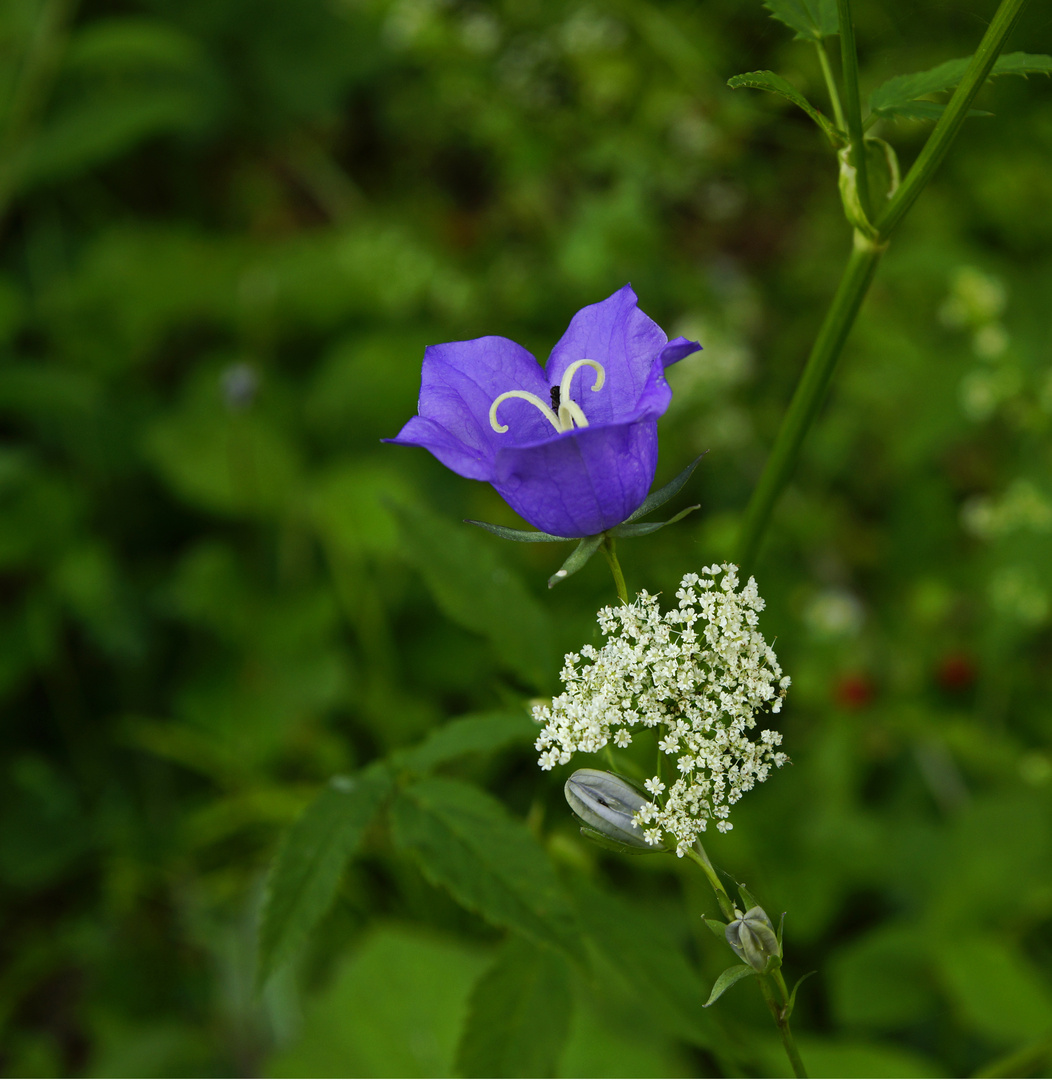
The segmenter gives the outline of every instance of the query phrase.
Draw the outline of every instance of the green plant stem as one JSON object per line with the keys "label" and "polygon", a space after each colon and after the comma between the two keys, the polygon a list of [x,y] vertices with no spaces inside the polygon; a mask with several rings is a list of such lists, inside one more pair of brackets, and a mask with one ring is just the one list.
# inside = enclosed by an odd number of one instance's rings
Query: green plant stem
{"label": "green plant stem", "polygon": [[841,351],[885,247],[875,243],[856,230],[851,254],[781,426],[775,443],[747,509],[737,557],[739,565],[746,575],[751,571],[774,504],[792,473],[803,441],[820,407]]}
{"label": "green plant stem", "polygon": [[845,118],[837,86],[823,39],[814,43],[832,107],[836,124],[841,130],[846,130]]}
{"label": "green plant stem", "polygon": [[613,576],[618,596],[623,603],[628,604],[629,600],[625,580],[616,553],[616,542],[614,538],[608,535],[604,535],[601,547],[609,565]]}
{"label": "green plant stem", "polygon": [[808,1074],[795,1043],[786,1011],[789,997],[779,971],[775,973],[778,977],[776,983],[783,1001],[780,1005],[771,984],[772,976],[760,974],[758,977],[762,993],[778,1029],[785,1051],[793,1069],[794,1075],[799,1078],[806,1078]]}
{"label": "green plant stem", "polygon": [[[761,476],[747,507],[737,554],[738,564],[746,574],[751,571],[775,504],[794,469],[803,441],[817,414],[842,349],[891,233],[909,210],[944,157],[1028,0],[1003,0],[953,97],[911,169],[875,223],[878,236],[872,240],[855,231],[852,252]],[[845,55],[845,101],[849,129],[852,121],[847,64],[850,58],[857,96],[857,65],[851,28],[851,50],[844,43],[846,0],[839,0]]]}
{"label": "green plant stem", "polygon": [[849,0],[837,0],[840,31],[843,90],[843,106],[849,143],[851,164],[856,169],[856,181],[859,200],[863,211],[868,218],[871,214],[861,113],[857,52]]}
{"label": "green plant stem", "polygon": [[736,918],[734,906],[700,841],[696,840],[693,846],[687,850],[686,855],[701,867],[714,891],[721,910],[725,917],[729,920]]}
{"label": "green plant stem", "polygon": [[880,235],[886,238],[909,210],[943,159],[965,120],[976,95],[983,85],[1026,5],[1029,0],[1002,0],[966,72],[942,115],[903,182],[875,223]]}

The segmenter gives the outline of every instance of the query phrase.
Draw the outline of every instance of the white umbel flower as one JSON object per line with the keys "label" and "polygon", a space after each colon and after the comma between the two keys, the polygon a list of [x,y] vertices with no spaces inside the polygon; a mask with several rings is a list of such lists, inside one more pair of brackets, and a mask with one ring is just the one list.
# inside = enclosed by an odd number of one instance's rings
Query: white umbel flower
{"label": "white umbel flower", "polygon": [[729,809],[746,792],[789,759],[776,749],[782,734],[767,729],[752,737],[758,711],[778,712],[790,679],[783,676],[775,654],[755,627],[764,605],[752,578],[738,591],[737,566],[723,563],[683,577],[677,593],[678,607],[662,615],[657,598],[643,591],[632,604],[603,608],[596,617],[607,642],[599,649],[589,646],[566,656],[561,676],[566,689],[549,706],[535,705],[532,716],[544,727],[536,742],[542,770],[567,763],[574,752],[597,752],[610,742],[626,748],[639,728],[656,728],[660,752],[671,759],[666,777],[676,776],[667,789],[657,776],[645,784],[653,798],[634,817],[651,844],[659,844],[665,831],[677,837],[677,854],[683,856],[712,819],[720,832],[730,830]]}

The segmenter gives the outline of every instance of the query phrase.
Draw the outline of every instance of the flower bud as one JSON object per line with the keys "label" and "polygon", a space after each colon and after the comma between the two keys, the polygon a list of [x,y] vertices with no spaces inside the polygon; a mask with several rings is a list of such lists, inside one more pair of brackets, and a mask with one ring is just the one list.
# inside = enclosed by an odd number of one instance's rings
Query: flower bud
{"label": "flower bud", "polygon": [[630,847],[654,850],[645,840],[643,831],[634,820],[635,813],[648,804],[648,799],[622,778],[612,773],[589,769],[581,769],[574,772],[566,782],[564,788],[565,797],[571,808],[589,829],[618,844]]}
{"label": "flower bud", "polygon": [[727,942],[739,957],[756,971],[761,972],[766,971],[770,957],[781,958],[782,953],[775,930],[766,913],[760,906],[754,906],[743,915],[739,909],[735,909],[736,918],[727,926],[724,932]]}

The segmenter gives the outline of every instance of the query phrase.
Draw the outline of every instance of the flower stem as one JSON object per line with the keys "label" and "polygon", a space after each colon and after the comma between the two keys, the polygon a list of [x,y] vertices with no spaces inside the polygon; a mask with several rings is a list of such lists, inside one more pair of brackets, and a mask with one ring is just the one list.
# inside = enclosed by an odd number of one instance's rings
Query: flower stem
{"label": "flower stem", "polygon": [[626,584],[615,550],[616,540],[611,536],[607,534],[603,537],[601,548],[611,570],[619,599],[627,606],[629,602]]}
{"label": "flower stem", "polygon": [[821,406],[837,361],[885,247],[872,241],[856,230],[851,254],[781,426],[773,448],[746,511],[737,560],[744,577],[750,573],[774,505],[794,469],[803,441]]}
{"label": "flower stem", "polygon": [[725,917],[729,920],[733,920],[735,916],[734,906],[700,841],[696,840],[693,846],[687,850],[686,854],[701,867],[714,891],[721,910]]}
{"label": "flower stem", "polygon": [[[791,1030],[786,1009],[788,1002],[788,992],[780,971],[776,971],[773,976],[760,974],[758,978],[763,995],[778,1029],[785,1051],[793,1069],[794,1077],[807,1078],[808,1074],[795,1043]],[[783,1004],[779,1004],[771,985],[773,977]]]}
{"label": "flower stem", "polygon": [[851,162],[856,171],[858,198],[867,219],[870,215],[870,208],[864,139],[862,127],[858,72],[858,60],[850,4],[850,0],[837,0],[841,49],[842,73],[844,96],[843,106],[849,142]]}
{"label": "flower stem", "polygon": [[910,209],[944,157],[966,118],[974,98],[986,80],[1010,33],[1029,0],[1002,0],[960,83],[905,179],[875,223],[882,236],[887,237]]}
{"label": "flower stem", "polygon": [[837,86],[823,39],[814,42],[820,65],[830,99],[837,127],[843,131],[846,127],[844,114]]}
{"label": "flower stem", "polygon": [[[748,505],[739,542],[737,560],[745,575],[751,571],[776,501],[793,472],[803,441],[819,410],[838,359],[892,231],[905,216],[941,162],[966,117],[974,97],[981,88],[1028,0],[1002,0],[963,78],[913,166],[875,223],[877,238],[869,239],[856,230],[851,254],[761,476]],[[853,129],[852,109],[857,107],[857,60],[850,26],[851,48],[844,42],[845,15],[850,16],[846,0],[839,0],[844,57],[845,105],[850,134]],[[851,133],[852,147],[856,150],[855,134]],[[859,190],[863,192],[859,164]]]}

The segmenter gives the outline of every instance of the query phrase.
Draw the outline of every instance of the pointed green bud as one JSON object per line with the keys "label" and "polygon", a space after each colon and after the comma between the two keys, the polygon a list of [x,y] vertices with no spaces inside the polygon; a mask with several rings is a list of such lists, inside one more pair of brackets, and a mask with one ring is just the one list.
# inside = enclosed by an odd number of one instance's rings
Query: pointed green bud
{"label": "pointed green bud", "polygon": [[586,825],[585,836],[590,829],[617,843],[629,847],[654,850],[645,840],[643,830],[634,822],[634,815],[650,801],[624,779],[612,773],[589,769],[581,769],[574,772],[566,782],[564,789],[565,796],[572,810]]}
{"label": "pointed green bud", "polygon": [[767,971],[770,959],[774,957],[780,960],[782,953],[774,927],[767,915],[761,907],[755,905],[743,914],[739,909],[735,909],[736,918],[725,928],[725,936],[728,943],[737,955],[757,972]]}

